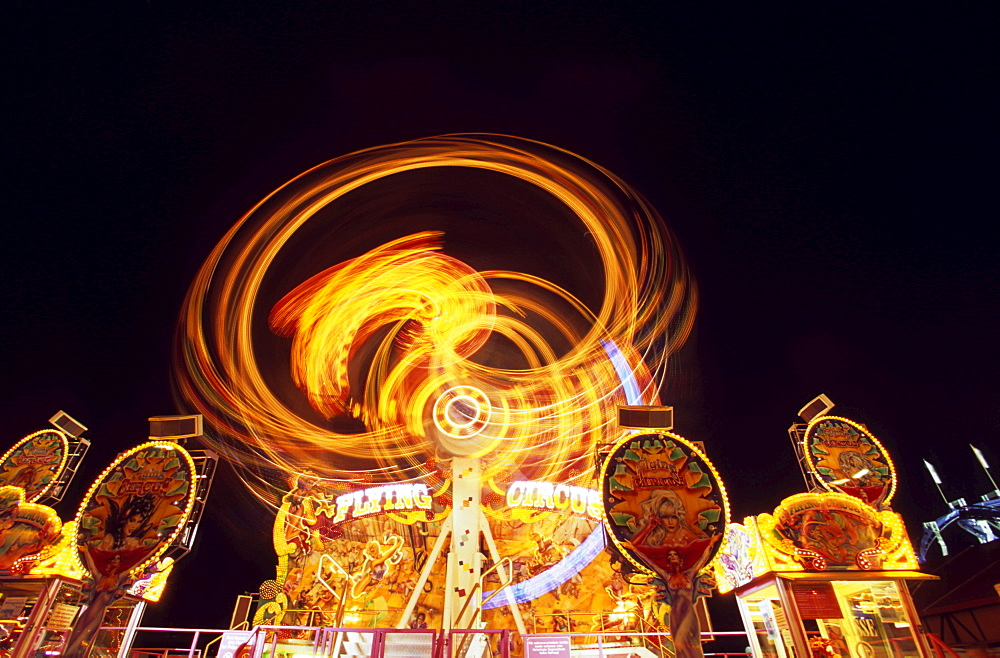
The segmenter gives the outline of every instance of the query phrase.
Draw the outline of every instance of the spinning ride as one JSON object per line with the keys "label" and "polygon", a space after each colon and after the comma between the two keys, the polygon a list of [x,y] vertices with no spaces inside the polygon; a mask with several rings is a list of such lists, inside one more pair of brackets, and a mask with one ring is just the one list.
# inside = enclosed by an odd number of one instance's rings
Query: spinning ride
{"label": "spinning ride", "polygon": [[[300,620],[294,614],[324,614],[324,624],[473,626],[482,608],[500,607],[523,632],[522,613],[538,615],[540,599],[550,598],[548,626],[559,627],[557,609],[622,608],[621,592],[605,553],[594,462],[597,448],[617,440],[616,411],[619,405],[657,405],[669,360],[690,333],[696,307],[695,288],[671,235],[653,209],[620,179],[578,156],[544,144],[498,135],[452,135],[369,149],[325,163],[292,180],[259,203],[226,234],[199,272],[185,302],[178,338],[177,390],[215,429],[213,445],[237,467],[250,492],[276,509],[275,546],[279,559],[277,578],[262,585],[258,621]],[[484,575],[510,586],[483,602]]]}

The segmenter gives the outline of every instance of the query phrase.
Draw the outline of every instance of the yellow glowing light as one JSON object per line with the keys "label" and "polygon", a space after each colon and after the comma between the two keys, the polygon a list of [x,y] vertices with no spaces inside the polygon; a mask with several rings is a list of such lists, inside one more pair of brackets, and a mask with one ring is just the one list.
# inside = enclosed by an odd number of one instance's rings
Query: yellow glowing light
{"label": "yellow glowing light", "polygon": [[613,623],[619,623],[626,624],[631,623],[635,615],[635,610],[638,606],[637,602],[619,598],[614,609],[609,615],[609,621]]}
{"label": "yellow glowing light", "polygon": [[[57,441],[59,466],[51,469],[51,480],[34,494],[28,502],[33,502],[41,498],[58,480],[67,462],[69,454],[69,446],[67,436],[61,431],[54,429],[45,429],[30,434],[19,441],[0,458],[0,474],[21,464],[14,464],[10,461],[16,453],[30,443],[37,442],[37,437],[51,435]],[[49,457],[54,451],[50,449],[44,454],[36,457],[44,458]],[[11,483],[0,480],[0,485]]]}
{"label": "yellow glowing light", "polygon": [[58,575],[80,580],[87,574],[81,567],[76,557],[77,551],[75,542],[76,532],[76,521],[71,521],[62,525],[60,537],[57,543],[43,550],[39,555],[39,559],[32,567],[29,573],[33,575]]}
{"label": "yellow glowing light", "polygon": [[[658,404],[657,373],[684,341],[693,327],[697,292],[677,249],[655,211],[619,179],[576,156],[545,145],[498,136],[447,136],[366,150],[322,165],[284,186],[251,210],[218,244],[195,279],[186,300],[179,335],[177,378],[180,392],[224,438],[205,437],[230,458],[248,467],[247,478],[256,466],[310,474],[334,482],[412,481],[428,477],[427,458],[438,454],[482,457],[483,482],[504,481],[527,464],[532,478],[560,481],[586,477],[596,444],[604,441],[619,405],[627,403],[621,376],[607,356],[612,343],[627,364],[642,404]],[[360,255],[353,252],[296,286],[271,308],[260,308],[264,281],[293,237],[311,222],[321,222],[336,200],[368,184],[406,172],[440,167],[484,170],[516,178],[542,190],[565,206],[579,221],[603,267],[603,297],[594,309],[557,284],[527,273],[496,269],[480,271],[442,251],[443,234],[431,231],[391,237]],[[290,339],[290,376],[313,410],[326,419],[355,419],[365,426],[357,432],[339,431],[298,410],[274,391],[265,375],[267,360],[256,352],[254,320],[268,310],[271,331]],[[520,368],[492,367],[475,360],[486,345],[502,344]],[[265,501],[272,496],[269,483],[259,478],[246,484]]]}
{"label": "yellow glowing light", "polygon": [[434,423],[438,429],[451,437],[459,439],[468,438],[481,433],[489,424],[491,410],[489,398],[479,389],[469,386],[459,386],[446,391],[434,402],[433,417]]}
{"label": "yellow glowing light", "polygon": [[814,551],[799,547],[787,538],[781,538],[775,529],[782,510],[788,510],[812,508],[821,509],[829,505],[839,506],[860,513],[869,527],[880,531],[873,547],[859,551],[853,563],[839,565],[837,569],[862,570],[904,571],[919,569],[919,564],[900,515],[888,510],[878,511],[854,497],[838,492],[808,492],[791,496],[782,501],[773,514],[759,514],[755,520],[760,540],[754,550],[766,559],[766,564],[756,575],[761,575],[766,572],[787,572],[811,570],[824,570],[827,566],[827,559]]}
{"label": "yellow glowing light", "polygon": [[881,504],[884,507],[888,507],[895,493],[897,484],[896,469],[888,452],[875,436],[866,428],[862,425],[849,419],[837,416],[818,416],[809,423],[803,436],[801,447],[803,454],[810,457],[806,460],[809,470],[821,485],[829,491],[838,492],[837,486],[841,486],[853,480],[859,480],[870,473],[870,469],[864,468],[846,478],[830,481],[817,470],[817,464],[810,450],[810,445],[813,429],[818,423],[829,420],[836,420],[851,426],[875,446],[888,467],[890,478],[890,485],[889,490]]}
{"label": "yellow glowing light", "polygon": [[[639,433],[631,431],[625,433],[612,449],[612,453],[616,451],[624,444],[644,437],[644,435],[659,436],[673,440],[684,446],[707,466],[713,477],[713,481],[718,487],[720,494],[722,506],[722,513],[717,522],[723,530],[719,533],[724,535],[724,529],[730,522],[730,504],[723,480],[711,461],[698,447],[688,440],[672,432],[656,429],[654,434],[650,435],[651,430],[646,430]],[[613,532],[608,532],[607,535],[625,558],[629,560],[641,573],[656,577],[657,574],[641,562],[634,558],[630,549],[622,545]],[[715,564],[719,559],[719,550],[700,571],[707,573],[713,573],[716,568]],[[609,478],[614,467],[609,457],[605,462],[601,477],[602,482]]]}
{"label": "yellow glowing light", "polygon": [[152,603],[158,602],[162,596],[164,590],[168,579],[172,571],[174,564],[173,558],[167,557],[157,563],[150,574],[137,580],[129,589],[129,594],[146,601]]}
{"label": "yellow glowing light", "polygon": [[[176,506],[181,508],[181,516],[169,536],[161,539],[159,546],[143,561],[128,571],[133,575],[140,575],[149,566],[156,562],[170,546],[183,529],[194,506],[197,483],[197,473],[193,459],[185,449],[175,443],[160,441],[149,441],[120,454],[93,482],[87,493],[83,498],[73,525],[79,530],[81,520],[87,512],[92,498],[103,483],[117,468],[135,455],[149,448],[159,448],[173,454],[185,463],[189,486],[185,501],[177,501]],[[78,551],[74,551],[75,568],[85,573],[90,573],[83,563]]]}

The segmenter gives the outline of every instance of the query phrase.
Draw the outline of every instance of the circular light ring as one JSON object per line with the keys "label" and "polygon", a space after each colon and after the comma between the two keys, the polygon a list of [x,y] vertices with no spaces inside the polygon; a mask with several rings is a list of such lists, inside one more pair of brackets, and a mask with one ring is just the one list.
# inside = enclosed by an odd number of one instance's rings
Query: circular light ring
{"label": "circular light ring", "polygon": [[895,466],[888,452],[877,438],[862,425],[852,420],[837,416],[821,416],[814,419],[808,424],[801,443],[801,449],[806,458],[809,471],[827,491],[851,495],[830,480],[829,476],[819,472],[818,467],[820,460],[815,459],[811,449],[814,437],[814,431],[820,423],[830,420],[846,424],[857,431],[862,439],[867,441],[876,448],[879,457],[883,459],[888,470],[889,482],[888,491],[879,504],[888,507],[895,493],[897,485],[897,478]]}
{"label": "circular light ring", "polygon": [[160,541],[150,553],[137,564],[129,569],[129,573],[135,576],[139,575],[150,565],[158,561],[160,557],[170,546],[184,528],[195,502],[197,483],[197,472],[193,459],[184,448],[174,443],[161,441],[150,441],[142,444],[120,454],[94,481],[82,501],[74,521],[76,530],[74,560],[76,565],[86,573],[90,573],[90,569],[84,564],[80,556],[81,540],[84,531],[82,521],[92,508],[91,503],[100,488],[117,469],[135,456],[149,449],[159,449],[173,454],[183,462],[179,471],[187,474],[188,490],[182,499],[173,503],[179,512],[179,518],[166,536],[160,537]]}
{"label": "circular light ring", "polygon": [[[663,437],[680,443],[692,453],[708,467],[714,482],[718,487],[720,494],[719,499],[723,511],[718,524],[722,537],[715,545],[711,559],[702,567],[702,571],[713,569],[725,537],[725,531],[730,522],[730,506],[726,489],[722,478],[708,457],[693,443],[673,432],[660,430],[652,432],[642,431],[627,433],[614,444],[606,459],[601,471],[601,492],[604,497],[604,483],[611,474],[614,456],[624,444],[647,437]],[[632,555],[632,551],[623,545],[611,529],[612,525],[606,499],[604,499],[604,525],[607,530],[606,534],[621,554],[642,573],[655,577],[660,576]]]}
{"label": "circular light ring", "polygon": [[[589,161],[549,145],[498,135],[450,135],[362,150],[307,171],[260,202],[220,241],[197,275],[185,302],[176,355],[177,390],[219,433],[208,439],[215,448],[250,471],[309,471],[347,482],[375,473],[381,481],[426,477],[425,461],[444,441],[478,443],[475,454],[492,456],[484,466],[484,480],[499,477],[510,465],[529,464],[534,478],[558,479],[573,471],[582,472],[618,405],[626,402],[622,378],[607,358],[606,345],[613,345],[626,357],[634,387],[644,402],[656,404],[658,377],[690,333],[697,304],[696,288],[669,230],[648,203],[616,177]],[[293,358],[295,383],[324,418],[351,417],[363,422],[366,431],[344,434],[299,413],[269,386],[254,340],[262,286],[292,237],[308,223],[327,221],[327,208],[354,190],[404,172],[454,167],[493,172],[523,181],[558,201],[585,230],[603,267],[603,296],[589,307],[558,285],[529,274],[496,269],[482,273],[440,252],[440,232],[432,230],[410,236],[386,235],[381,246],[358,256],[356,252],[342,254],[310,281],[329,294],[303,316],[297,302],[316,301],[315,288],[295,295],[277,313],[283,333],[319,360]],[[463,439],[462,421],[436,429],[431,410],[441,391],[460,382],[469,382],[490,393],[493,415],[488,428]],[[368,364],[382,381],[351,382],[348,375],[351,358],[372,334],[369,327],[389,319],[398,344],[377,347],[381,362]],[[491,331],[505,339],[530,363],[524,370],[480,367],[468,357]],[[542,303],[556,295],[583,329]],[[565,353],[545,343],[552,330],[572,349]],[[504,293],[511,283],[530,287],[531,297]],[[267,490],[266,479],[255,475],[254,487]],[[324,325],[334,312],[338,327]],[[545,332],[530,324],[542,317]],[[494,311],[500,304],[512,312],[501,315]]]}
{"label": "circular light ring", "polygon": [[[479,389],[471,386],[457,386],[446,391],[434,401],[433,418],[436,428],[454,439],[466,439],[479,434],[488,426],[492,413],[490,402],[486,394]],[[459,405],[469,405],[473,413],[463,413],[455,408]]]}
{"label": "circular light ring", "polygon": [[[15,457],[29,449],[32,443],[40,443],[42,439],[57,440],[56,450],[50,450],[47,454],[57,453],[58,457],[54,460],[59,464],[56,468],[45,468],[51,473],[51,477],[45,485],[39,488],[25,487],[25,502],[34,502],[43,497],[58,480],[68,460],[69,452],[69,443],[66,434],[56,429],[43,429],[28,435],[18,442],[0,458],[0,478],[10,469],[18,467],[11,462]],[[0,479],[0,486],[12,484],[5,479]],[[37,476],[28,485],[32,485]]]}

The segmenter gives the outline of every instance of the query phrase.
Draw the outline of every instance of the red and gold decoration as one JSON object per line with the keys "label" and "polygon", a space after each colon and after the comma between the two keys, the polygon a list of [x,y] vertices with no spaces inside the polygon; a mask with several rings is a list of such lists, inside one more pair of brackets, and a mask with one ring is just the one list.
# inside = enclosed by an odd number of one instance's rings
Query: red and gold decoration
{"label": "red and gold decoration", "polygon": [[714,565],[720,592],[725,593],[771,572],[884,571],[908,571],[918,569],[919,565],[900,516],[888,510],[878,511],[854,497],[839,493],[798,493],[784,500],[772,513],[745,518],[743,524],[730,524],[727,529],[727,541]]}
{"label": "red and gold decoration", "polygon": [[670,607],[670,624],[677,656],[698,657],[702,655],[698,623],[693,604],[698,595],[711,580],[710,572],[704,571],[719,548],[728,519],[728,503],[722,481],[711,462],[696,446],[670,431],[625,435],[613,448],[605,464],[602,482],[606,526],[611,539],[621,552],[641,570],[655,575],[663,582]]}
{"label": "red and gold decoration", "polygon": [[122,454],[105,470],[92,487],[77,516],[77,543],[80,558],[91,573],[100,578],[108,578],[131,572],[138,575],[166,549],[183,526],[193,504],[195,470],[193,462],[187,452],[177,444],[150,442],[137,447]]}
{"label": "red and gold decoration", "polygon": [[56,429],[45,429],[26,436],[13,446],[0,460],[0,485],[18,486],[24,490],[24,501],[35,502],[43,496],[57,479],[66,464],[69,449],[67,436]]}
{"label": "red and gold decoration", "polygon": [[67,644],[67,655],[80,650],[85,655],[103,619],[105,609],[124,594],[137,578],[151,576],[150,569],[182,529],[194,504],[196,470],[190,455],[178,445],[168,442],[148,442],[123,453],[97,478],[84,500],[76,518],[76,535],[77,559],[90,575],[84,592],[88,595],[87,608],[81,615]]}
{"label": "red and gold decoration", "polygon": [[25,490],[16,486],[0,486],[0,570],[20,574],[28,572],[42,552],[58,542],[62,528],[62,524],[56,513],[52,508],[35,503],[25,502]]}
{"label": "red and gold decoration", "polygon": [[803,451],[810,470],[827,490],[850,495],[878,509],[888,507],[895,492],[896,483],[895,470],[889,455],[880,442],[862,425],[846,418],[831,416],[821,416],[814,419],[807,427],[803,441]]}
{"label": "red and gold decoration", "polygon": [[879,511],[849,495],[837,493],[803,493],[788,498],[771,514],[758,515],[757,522],[764,546],[772,563],[788,567],[795,563],[805,570],[862,570],[902,568],[916,568],[916,560],[899,515],[889,511]]}
{"label": "red and gold decoration", "polygon": [[[725,543],[713,565],[720,593],[735,592],[752,655],[823,657],[930,655],[917,629],[921,628],[905,581],[935,578],[918,572],[919,565],[900,516],[887,508],[897,488],[894,467],[885,449],[863,425],[841,417],[823,415],[811,419],[807,426],[793,425],[789,434],[799,437],[796,453],[809,470],[805,483],[813,490],[787,497],[770,513],[764,513],[727,526]],[[833,402],[821,395],[799,415],[812,418],[809,409],[821,402],[829,410]]]}

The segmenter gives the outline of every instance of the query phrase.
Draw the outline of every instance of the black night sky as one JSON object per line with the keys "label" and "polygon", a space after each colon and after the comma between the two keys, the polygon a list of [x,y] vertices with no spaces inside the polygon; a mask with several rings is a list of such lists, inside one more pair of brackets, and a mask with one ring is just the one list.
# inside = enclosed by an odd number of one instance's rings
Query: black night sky
{"label": "black night sky", "polygon": [[[677,432],[704,441],[730,489],[736,517],[767,511],[803,486],[786,432],[801,405],[822,392],[838,403],[835,412],[866,424],[895,456],[902,485],[895,504],[918,542],[921,523],[946,511],[920,460],[936,463],[949,497],[978,498],[988,483],[967,445],[973,442],[1000,465],[1000,303],[996,194],[988,191],[997,153],[994,21],[986,4],[921,12],[912,6],[719,4],[696,9],[664,3],[298,3],[296,8],[149,1],[98,7],[89,3],[13,3],[3,8],[5,193],[0,288],[0,451],[39,428],[60,408],[87,425],[94,446],[72,490],[57,508],[68,520],[86,488],[116,453],[145,440],[150,415],[175,413],[170,384],[171,340],[183,295],[202,260],[228,227],[273,188],[320,162],[363,148],[450,132],[508,133],[561,146],[610,169],[648,198],[674,230],[701,286],[696,333],[683,360],[689,388],[677,406]],[[148,612],[146,622],[216,628],[228,622],[234,598],[275,574],[267,520],[245,500],[224,466],[202,527],[201,543],[176,569],[164,600]]]}

